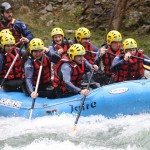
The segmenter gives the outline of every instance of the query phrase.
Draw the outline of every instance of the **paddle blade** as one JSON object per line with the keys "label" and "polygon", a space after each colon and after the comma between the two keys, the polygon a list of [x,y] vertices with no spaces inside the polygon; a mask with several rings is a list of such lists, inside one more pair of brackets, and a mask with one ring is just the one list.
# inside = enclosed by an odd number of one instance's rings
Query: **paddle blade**
{"label": "paddle blade", "polygon": [[75,124],[73,128],[73,131],[77,131],[76,130],[77,125]]}
{"label": "paddle blade", "polygon": [[144,68],[145,69],[147,70],[150,71],[150,66],[144,65],[143,64]]}
{"label": "paddle blade", "polygon": [[33,119],[32,118],[33,109],[31,109],[30,112],[29,120]]}

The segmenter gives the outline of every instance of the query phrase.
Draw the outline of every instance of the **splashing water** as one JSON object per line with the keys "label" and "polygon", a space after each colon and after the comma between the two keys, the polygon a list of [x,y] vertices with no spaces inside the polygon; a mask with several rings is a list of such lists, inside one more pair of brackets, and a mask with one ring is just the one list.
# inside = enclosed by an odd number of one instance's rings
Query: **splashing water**
{"label": "splashing water", "polygon": [[149,144],[150,136],[150,114],[145,114],[130,116],[121,116],[115,119],[108,119],[102,116],[81,117],[78,123],[76,133],[72,130],[74,125],[75,117],[69,115],[63,114],[59,116],[37,118],[33,120],[29,121],[28,119],[22,118],[8,118],[0,117],[0,150],[34,150],[32,149],[40,150],[64,150],[62,149],[69,150],[128,150],[146,150],[150,149],[150,142]]}

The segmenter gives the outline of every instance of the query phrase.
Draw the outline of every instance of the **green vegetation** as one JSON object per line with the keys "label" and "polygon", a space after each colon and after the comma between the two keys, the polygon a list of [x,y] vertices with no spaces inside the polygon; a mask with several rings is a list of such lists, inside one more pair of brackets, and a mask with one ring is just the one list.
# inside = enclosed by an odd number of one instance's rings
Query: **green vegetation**
{"label": "green vegetation", "polygon": [[[51,38],[50,34],[51,30],[55,27],[61,27],[64,31],[67,30],[75,30],[79,27],[80,27],[84,25],[79,24],[79,19],[78,19],[82,11],[82,8],[79,6],[75,9],[71,11],[65,10],[60,12],[60,10],[58,11],[56,10],[55,12],[44,15],[43,16],[34,10],[32,11],[28,8],[29,7],[23,6],[16,13],[15,11],[14,17],[21,20],[21,21],[25,22],[30,30],[31,30],[35,37],[38,37],[44,40],[46,46],[48,46],[51,42]],[[122,30],[121,32],[123,37],[123,39],[128,38],[133,38],[137,41],[138,45],[139,48],[144,49],[146,54],[150,56],[150,34],[139,34],[134,31],[131,32]],[[91,34],[91,40],[95,45],[99,47],[103,44],[105,40],[105,35],[108,33],[105,31],[101,31],[97,29],[94,32],[92,29]],[[65,33],[66,37],[72,39],[74,38],[74,33]],[[54,25],[50,26],[51,27],[46,26],[47,22],[51,20],[54,20]],[[43,19],[43,20],[41,19],[42,17]]]}

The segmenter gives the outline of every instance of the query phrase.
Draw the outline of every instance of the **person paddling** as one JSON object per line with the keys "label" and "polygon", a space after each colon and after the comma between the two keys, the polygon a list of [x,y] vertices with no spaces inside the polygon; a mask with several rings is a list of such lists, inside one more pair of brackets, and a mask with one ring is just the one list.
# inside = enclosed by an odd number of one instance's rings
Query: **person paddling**
{"label": "person paddling", "polygon": [[54,73],[54,77],[53,86],[55,87],[57,95],[57,97],[66,97],[71,96],[77,94],[88,95],[89,91],[88,89],[82,89],[81,86],[81,82],[84,72],[85,74],[85,69],[92,71],[93,68],[96,72],[98,69],[98,67],[99,66],[90,64],[84,57],[85,53],[86,55],[85,48],[80,44],[73,44],[69,49],[67,53],[67,56],[63,56],[62,58],[57,65],[57,68],[55,68]]}
{"label": "person paddling", "polygon": [[[0,24],[0,31],[4,29],[9,29],[12,33],[12,34],[14,37],[16,41],[17,44],[19,42],[24,42],[27,47],[27,45],[29,42],[33,37],[33,35],[29,29],[27,29],[26,25],[22,22],[18,20],[17,20],[14,18],[12,18],[13,14],[13,8],[10,3],[6,2],[2,2],[4,3],[1,3],[0,8],[0,13],[1,17]],[[21,45],[21,43],[20,44],[20,45],[18,45],[19,48]]]}
{"label": "person paddling", "polygon": [[55,56],[57,55],[59,59],[55,60],[58,62],[61,58],[62,56],[67,54],[67,51],[69,48],[73,43],[73,41],[71,40],[69,40],[65,37],[64,32],[61,28],[55,27],[57,28],[52,29],[51,34],[52,39],[52,43],[49,47],[49,51],[50,51],[52,56],[55,55]]}
{"label": "person paddling", "polygon": [[[2,36],[1,43],[2,49],[0,51],[0,74],[1,88],[4,87],[2,88],[6,91],[22,91],[21,88],[21,87],[23,80],[22,80],[24,73],[23,75],[23,70],[21,66],[21,57],[25,52],[25,51],[20,49],[20,50],[15,47],[15,40],[13,36],[9,34],[4,34],[6,35]],[[7,73],[8,75],[6,81],[5,79],[6,75]],[[12,68],[9,72],[10,67],[12,67]],[[14,63],[14,64],[11,63],[15,62]],[[18,54],[19,52],[19,56]],[[5,82],[3,81],[5,80]],[[2,84],[3,82],[3,86]],[[17,61],[14,61],[15,60]]]}
{"label": "person paddling", "polygon": [[[42,97],[55,98],[55,93],[51,83],[51,58],[49,53],[49,51],[47,55],[44,55],[43,62],[42,62],[42,58],[44,51],[45,53],[47,48],[44,47],[44,43],[41,39],[37,38],[34,38],[30,41],[29,46],[29,51],[27,52],[26,59],[24,56],[23,61],[26,63],[24,63],[25,81],[23,85],[23,90],[27,96],[31,96],[34,100],[35,98],[36,100],[37,96]],[[39,87],[37,92],[35,92],[35,89],[39,72],[39,71],[41,64],[42,63],[42,71],[39,83]],[[48,55],[50,56],[47,56]]]}
{"label": "person paddling", "polygon": [[77,29],[75,33],[75,43],[78,43],[84,46],[86,52],[85,57],[88,61],[89,63],[93,65],[96,59],[96,56],[99,50],[99,48],[98,48],[93,44],[92,43],[90,40],[91,36],[91,34],[89,30],[90,29],[88,29],[84,27],[81,27]]}
{"label": "person paddling", "polygon": [[120,82],[130,80],[135,80],[140,79],[144,77],[144,68],[143,66],[144,64],[150,66],[150,58],[146,55],[144,54],[144,50],[142,50],[138,49],[137,42],[132,38],[128,38],[123,41],[123,47],[125,54],[123,58],[121,55],[117,55],[114,59],[111,66],[111,70],[114,72],[113,77],[115,82]]}
{"label": "person paddling", "polygon": [[[88,29],[84,27],[81,27],[77,29],[75,33],[75,42],[73,43],[78,43],[82,45],[85,49],[86,53],[85,51],[85,57],[89,63],[93,65],[95,64],[100,65],[95,62],[97,62],[96,59],[98,58],[98,54],[99,48],[98,48],[93,44],[92,43],[90,40],[91,36],[91,34],[89,30],[90,29]],[[91,74],[92,73],[87,70],[85,70],[85,73],[83,77],[84,80],[83,81],[84,83],[83,84],[88,82],[89,78],[90,79]],[[91,83],[94,83],[90,86],[92,86],[92,88],[96,88],[100,87],[99,83],[94,82],[93,78],[92,77]]]}
{"label": "person paddling", "polygon": [[[110,68],[110,67],[115,56],[122,53],[121,47],[122,41],[122,36],[120,32],[116,30],[113,30],[109,31],[106,38],[106,42],[107,44],[102,45],[101,49],[100,50],[99,59],[97,59],[97,61],[101,61],[102,60],[104,68],[104,76],[101,85],[105,85],[109,84],[113,82],[112,79],[112,74]],[[99,82],[101,82],[100,80]]]}
{"label": "person paddling", "polygon": [[54,71],[53,73],[55,66],[56,68],[57,64],[64,55],[66,55],[69,48],[73,43],[73,41],[71,40],[69,40],[65,37],[64,32],[61,28],[55,27],[57,28],[52,29],[51,33],[52,41],[51,45],[49,47],[49,54],[51,55],[52,61],[55,63],[52,66],[52,77],[54,73]]}

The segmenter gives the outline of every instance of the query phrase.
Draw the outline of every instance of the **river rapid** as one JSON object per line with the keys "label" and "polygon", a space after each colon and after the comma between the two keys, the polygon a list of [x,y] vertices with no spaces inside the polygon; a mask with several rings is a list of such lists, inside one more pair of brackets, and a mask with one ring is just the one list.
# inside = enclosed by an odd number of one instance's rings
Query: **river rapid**
{"label": "river rapid", "polygon": [[34,150],[32,149],[41,150],[150,150],[150,114],[144,114],[129,116],[120,116],[116,118],[110,119],[100,116],[80,117],[77,127],[76,131],[73,131],[74,123],[76,117],[71,115],[63,114],[59,116],[37,118],[33,120],[22,118],[18,118],[16,117],[12,118],[8,118],[0,117],[0,150]]}
{"label": "river rapid", "polygon": [[[0,117],[0,150],[150,150],[150,114],[144,114],[128,116],[119,116],[116,118],[106,118],[102,116],[98,116],[80,117],[78,122],[76,131],[73,131],[74,123],[77,116],[66,115],[68,114],[63,114],[59,116],[43,117],[32,120],[17,117],[11,118]],[[150,72],[145,70],[145,76],[150,79]]]}

